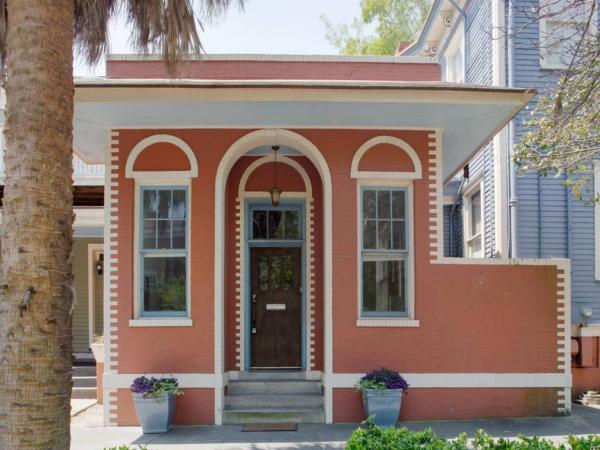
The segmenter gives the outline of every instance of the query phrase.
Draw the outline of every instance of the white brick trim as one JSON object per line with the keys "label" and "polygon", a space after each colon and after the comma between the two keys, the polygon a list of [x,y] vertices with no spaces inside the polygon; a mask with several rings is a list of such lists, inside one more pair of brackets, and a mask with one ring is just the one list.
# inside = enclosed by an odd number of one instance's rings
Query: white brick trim
{"label": "white brick trim", "polygon": [[[179,138],[171,135],[163,134],[156,134],[143,139],[136,144],[128,156],[125,167],[125,175],[127,178],[146,179],[144,178],[160,179],[189,178],[198,176],[198,164],[194,152],[186,142]],[[168,143],[177,147],[187,156],[190,166],[190,170],[186,171],[146,171],[142,172],[134,170],[134,164],[139,155],[148,147],[158,143]]]}
{"label": "white brick trim", "polygon": [[[215,424],[220,425],[222,421],[224,375],[224,294],[225,272],[224,260],[225,240],[225,196],[227,179],[231,169],[237,160],[248,151],[261,145],[287,145],[293,147],[305,155],[317,169],[321,178],[323,189],[323,216],[324,228],[323,232],[324,272],[324,345],[325,349],[324,368],[326,373],[331,373],[333,365],[332,318],[332,185],[331,176],[327,162],[317,147],[304,137],[291,131],[283,129],[263,129],[248,133],[232,144],[220,161],[215,178],[215,231],[214,262],[215,266],[214,291],[215,295],[214,320],[214,346],[215,361],[214,366],[216,378],[215,393]],[[333,414],[331,401],[332,389],[325,385],[326,409],[326,422],[331,423]]]}
{"label": "white brick trim", "polygon": [[[354,154],[351,165],[351,178],[382,179],[391,179],[412,180],[422,178],[422,170],[421,163],[416,151],[407,143],[401,139],[393,136],[378,136],[368,140],[360,146],[358,150]],[[362,157],[373,147],[380,144],[387,144],[392,145],[405,152],[411,160],[414,166],[414,171],[410,172],[378,171],[360,171],[359,167]]]}
{"label": "white brick trim", "polygon": [[[111,275],[114,271],[118,257],[118,248],[117,244],[119,229],[118,214],[116,205],[119,193],[118,186],[119,146],[120,139],[119,131],[111,130],[108,134],[108,148],[105,154],[106,166],[111,168],[105,171],[105,189],[104,198],[105,202],[104,219],[104,299],[116,298],[118,294],[118,277]],[[117,373],[118,343],[118,328],[117,323],[118,305],[116,301],[104,301],[104,308],[104,377]],[[104,407],[104,425],[109,426],[115,425],[116,413],[116,392],[104,385],[103,389]]]}

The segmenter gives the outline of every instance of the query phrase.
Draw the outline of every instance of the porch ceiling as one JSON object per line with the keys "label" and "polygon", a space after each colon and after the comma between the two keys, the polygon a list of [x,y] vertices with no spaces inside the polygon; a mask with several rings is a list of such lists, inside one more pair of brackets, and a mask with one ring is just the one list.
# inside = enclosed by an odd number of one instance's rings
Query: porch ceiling
{"label": "porch ceiling", "polygon": [[134,80],[80,79],[76,83],[75,99],[74,140],[75,151],[88,163],[103,163],[107,139],[106,130],[116,128],[304,128],[438,129],[443,130],[443,176],[446,181],[480,148],[488,142],[536,93],[531,90],[496,88],[435,83],[312,81],[258,81]]}

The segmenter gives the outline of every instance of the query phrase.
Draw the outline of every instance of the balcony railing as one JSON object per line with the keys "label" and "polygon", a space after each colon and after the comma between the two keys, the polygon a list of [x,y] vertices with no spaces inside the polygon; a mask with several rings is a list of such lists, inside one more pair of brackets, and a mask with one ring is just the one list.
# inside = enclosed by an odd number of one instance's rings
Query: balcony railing
{"label": "balcony railing", "polygon": [[[74,184],[79,185],[100,185],[104,184],[104,174],[105,170],[103,164],[86,164],[79,156],[75,155],[73,157],[73,174]],[[0,178],[4,179],[4,163],[3,158],[0,158]]]}

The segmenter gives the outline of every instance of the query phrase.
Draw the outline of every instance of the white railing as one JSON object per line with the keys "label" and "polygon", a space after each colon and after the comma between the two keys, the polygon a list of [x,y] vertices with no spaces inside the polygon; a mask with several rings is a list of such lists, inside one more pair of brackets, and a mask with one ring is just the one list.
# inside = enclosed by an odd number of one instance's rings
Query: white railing
{"label": "white railing", "polygon": [[[75,184],[84,185],[88,184],[99,185],[104,183],[104,164],[86,164],[79,156],[75,155],[73,157],[73,178]],[[4,178],[4,162],[3,157],[0,160],[0,178]]]}

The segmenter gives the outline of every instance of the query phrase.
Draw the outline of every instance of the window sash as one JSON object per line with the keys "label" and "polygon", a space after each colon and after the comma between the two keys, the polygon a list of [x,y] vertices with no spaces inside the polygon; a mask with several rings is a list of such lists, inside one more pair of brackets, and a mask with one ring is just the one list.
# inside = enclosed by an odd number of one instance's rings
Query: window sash
{"label": "window sash", "polygon": [[[408,251],[408,238],[409,234],[408,225],[408,189],[395,187],[363,187],[360,192],[360,213],[361,229],[360,244],[362,252],[387,252],[391,253],[396,252]],[[375,193],[375,213],[374,217],[365,217],[365,206],[364,202],[365,192],[371,192]],[[389,217],[381,217],[379,210],[379,192],[383,193],[388,192],[390,195],[389,202],[390,206]],[[403,204],[402,217],[393,217],[393,192],[399,192],[403,193]],[[381,248],[379,245],[380,231],[380,223],[389,223],[388,238],[389,248]],[[370,224],[374,224],[374,247],[366,246],[365,240],[366,225]],[[394,248],[395,237],[394,228],[394,224],[404,224],[404,231],[398,236],[401,242],[405,243],[402,247]]]}
{"label": "window sash", "polygon": [[[139,272],[137,276],[139,281],[138,292],[138,309],[140,317],[189,317],[190,288],[189,257],[189,226],[190,214],[189,189],[187,185],[174,185],[162,186],[148,185],[139,187],[139,210],[137,218],[138,224],[138,262]],[[185,310],[181,311],[170,310],[158,311],[145,311],[145,258],[175,258],[185,258],[184,274],[186,283],[185,292]],[[149,191],[171,191],[171,201],[173,201],[173,191],[185,191],[185,213],[183,218],[159,218],[157,211],[154,217],[146,217],[144,198],[144,193]],[[170,248],[144,248],[144,227],[145,221],[155,221],[157,225],[161,221],[170,222]],[[184,222],[184,240],[185,246],[181,248],[173,248],[173,222]],[[156,230],[155,239],[155,245],[158,246],[159,236]]]}
{"label": "window sash", "polygon": [[[399,317],[401,318],[408,317],[409,313],[408,276],[409,272],[408,261],[408,252],[396,252],[394,253],[363,253],[360,263],[360,281],[361,285],[360,294],[361,299],[360,312],[360,317]],[[404,305],[404,309],[397,311],[366,311],[364,303],[364,262],[403,262],[403,273],[400,275],[402,279],[402,285],[399,286],[400,292],[404,295],[400,298]]]}
{"label": "window sash", "polygon": [[[409,288],[410,259],[409,244],[410,235],[409,223],[409,191],[408,187],[364,186],[360,190],[360,208],[359,212],[360,228],[360,262],[359,279],[360,287],[359,291],[360,299],[360,317],[397,317],[401,318],[408,317],[410,313]],[[364,262],[402,261],[404,268],[402,279],[403,284],[400,288],[403,295],[404,311],[365,311],[364,300]],[[390,248],[378,248],[378,223],[388,221],[390,225],[389,230]],[[380,217],[378,192],[390,192],[390,210],[389,217]],[[375,192],[375,217],[365,217],[365,192]],[[393,222],[404,223],[404,232],[400,239],[404,241],[403,248],[391,248],[394,244]],[[365,247],[365,225],[371,221],[375,223],[375,248]],[[401,218],[393,218],[393,192],[403,192],[403,209],[400,213]]]}

